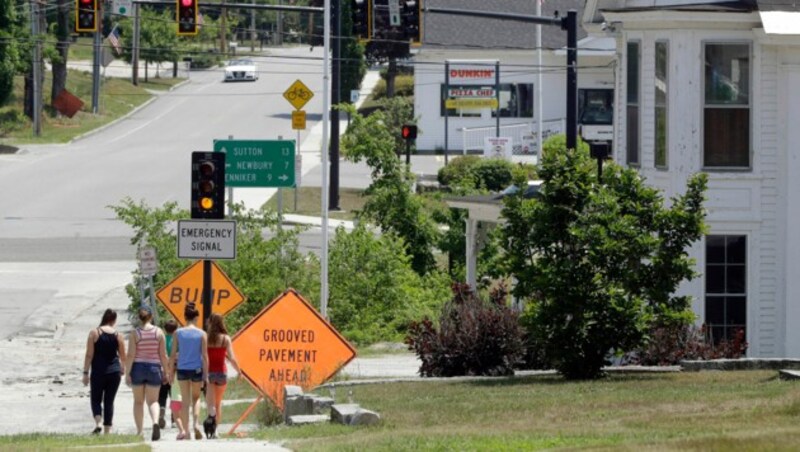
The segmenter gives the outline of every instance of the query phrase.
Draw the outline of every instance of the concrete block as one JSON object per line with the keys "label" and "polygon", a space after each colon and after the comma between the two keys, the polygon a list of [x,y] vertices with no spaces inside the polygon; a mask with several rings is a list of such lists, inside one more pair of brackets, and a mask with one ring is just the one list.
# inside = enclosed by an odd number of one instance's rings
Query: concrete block
{"label": "concrete block", "polygon": [[367,426],[374,425],[380,422],[380,415],[376,412],[364,409],[359,409],[352,417],[350,421],[350,425],[359,426]]}
{"label": "concrete block", "polygon": [[295,415],[289,417],[286,423],[288,425],[302,425],[317,424],[326,423],[330,421],[330,417],[327,415]]}
{"label": "concrete block", "polygon": [[300,386],[290,385],[286,385],[288,386],[284,386],[284,399],[288,399],[290,397],[294,397],[301,396],[304,394],[303,390]]}
{"label": "concrete block", "polygon": [[353,416],[357,413],[360,408],[359,404],[333,404],[331,407],[331,411],[330,416],[331,422],[345,425],[349,425]]}
{"label": "concrete block", "polygon": [[327,413],[335,402],[333,398],[313,395],[306,395],[312,400],[313,406],[313,410],[314,414],[318,414]]}

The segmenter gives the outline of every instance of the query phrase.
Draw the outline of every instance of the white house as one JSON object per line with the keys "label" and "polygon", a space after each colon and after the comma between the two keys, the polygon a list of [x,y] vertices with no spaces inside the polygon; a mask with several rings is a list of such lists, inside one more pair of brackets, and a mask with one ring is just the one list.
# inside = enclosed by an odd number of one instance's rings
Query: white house
{"label": "white house", "polygon": [[701,277],[680,289],[695,298],[693,308],[701,322],[710,326],[715,338],[726,338],[742,327],[750,344],[750,357],[800,357],[800,229],[796,225],[800,219],[800,2],[788,0],[697,1],[681,0],[587,0],[584,12],[584,27],[592,36],[614,36],[617,46],[614,160],[636,168],[667,196],[683,192],[688,176],[701,170],[709,175],[708,208],[709,234],[691,250]]}
{"label": "white house", "polygon": [[[521,22],[426,13],[423,17],[423,43],[414,56],[415,80],[415,115],[419,116],[420,134],[416,142],[417,148],[424,151],[439,151],[449,148],[451,155],[482,148],[485,137],[496,137],[499,111],[500,136],[511,137],[518,152],[523,153],[523,137],[530,136],[537,126],[537,75],[542,74],[542,127],[545,132],[563,132],[566,113],[566,51],[566,32],[555,26],[542,26],[542,65],[538,64],[537,53],[536,24]],[[615,40],[606,36],[587,37],[584,31],[580,29],[578,79],[581,109],[587,122],[597,120],[610,124],[614,84]],[[535,1],[505,0],[426,0],[425,6],[534,15],[536,11]],[[583,13],[584,0],[560,0],[544,2],[541,15],[551,17],[558,11],[563,15],[571,8]],[[499,97],[499,107],[459,108],[460,103],[447,110],[446,100],[465,97],[467,102],[487,102]],[[499,82],[499,94],[495,89]]]}

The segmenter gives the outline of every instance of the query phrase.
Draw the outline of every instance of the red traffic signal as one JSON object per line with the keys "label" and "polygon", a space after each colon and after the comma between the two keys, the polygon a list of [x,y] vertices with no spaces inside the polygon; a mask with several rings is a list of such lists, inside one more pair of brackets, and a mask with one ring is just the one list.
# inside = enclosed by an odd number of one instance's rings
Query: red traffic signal
{"label": "red traffic signal", "polygon": [[98,23],[97,19],[98,15],[98,4],[97,0],[76,0],[75,5],[75,32],[96,32],[98,28]]}
{"label": "red traffic signal", "polygon": [[403,139],[408,140],[413,140],[417,138],[417,125],[403,125],[401,131],[401,135]]}
{"label": "red traffic signal", "polygon": [[190,35],[196,35],[198,32],[198,7],[197,0],[177,0],[177,17],[178,29],[177,33],[179,36]]}

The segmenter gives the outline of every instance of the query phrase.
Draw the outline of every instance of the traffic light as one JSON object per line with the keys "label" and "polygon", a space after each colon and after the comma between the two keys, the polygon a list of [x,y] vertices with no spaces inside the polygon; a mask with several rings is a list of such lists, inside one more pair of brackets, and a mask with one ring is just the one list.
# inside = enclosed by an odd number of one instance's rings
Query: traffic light
{"label": "traffic light", "polygon": [[224,219],[225,195],[225,154],[221,152],[205,152],[200,151],[192,153],[191,215],[191,219]]}
{"label": "traffic light", "polygon": [[403,139],[409,141],[417,139],[417,125],[403,125],[401,131],[401,135]]}
{"label": "traffic light", "polygon": [[179,36],[196,35],[198,32],[198,0],[177,0],[177,15],[178,29],[177,33]]}
{"label": "traffic light", "polygon": [[75,32],[96,32],[98,27],[97,19],[98,15],[98,0],[76,0],[75,9],[76,14],[75,27]]}
{"label": "traffic light", "polygon": [[404,0],[402,3],[402,26],[405,36],[405,38],[413,42],[421,42],[421,36],[420,11],[421,7],[420,0]]}
{"label": "traffic light", "polygon": [[352,0],[351,10],[353,26],[352,34],[360,39],[370,39],[369,28],[369,19],[368,0]]}

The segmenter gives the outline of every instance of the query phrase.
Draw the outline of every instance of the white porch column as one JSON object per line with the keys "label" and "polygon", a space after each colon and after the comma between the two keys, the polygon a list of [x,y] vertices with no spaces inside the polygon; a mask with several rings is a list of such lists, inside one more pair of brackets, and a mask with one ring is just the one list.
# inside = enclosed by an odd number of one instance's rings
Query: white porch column
{"label": "white porch column", "polygon": [[478,220],[470,218],[466,218],[466,282],[472,289],[476,289],[477,271],[477,240]]}

